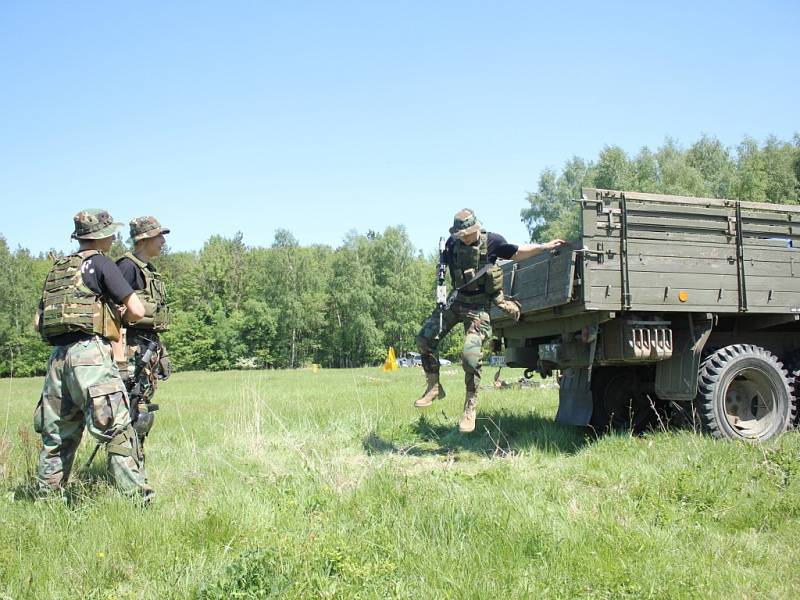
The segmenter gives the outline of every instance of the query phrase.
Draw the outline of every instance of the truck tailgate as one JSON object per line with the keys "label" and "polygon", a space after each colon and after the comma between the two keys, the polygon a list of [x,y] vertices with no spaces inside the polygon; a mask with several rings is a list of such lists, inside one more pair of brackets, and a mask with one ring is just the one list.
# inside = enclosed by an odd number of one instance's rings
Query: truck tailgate
{"label": "truck tailgate", "polygon": [[[568,243],[553,252],[546,252],[517,263],[507,263],[502,266],[504,273],[504,292],[506,297],[514,299],[521,303],[523,315],[565,304],[572,300],[576,257],[574,250],[578,246]],[[495,308],[492,312],[492,317],[500,319],[504,315]]]}

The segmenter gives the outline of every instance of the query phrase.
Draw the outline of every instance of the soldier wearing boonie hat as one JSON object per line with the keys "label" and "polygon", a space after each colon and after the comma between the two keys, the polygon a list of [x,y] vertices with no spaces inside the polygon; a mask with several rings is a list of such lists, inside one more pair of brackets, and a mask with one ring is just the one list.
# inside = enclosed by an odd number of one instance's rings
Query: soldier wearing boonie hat
{"label": "soldier wearing boonie hat", "polygon": [[495,263],[497,259],[522,260],[562,244],[563,240],[554,240],[546,244],[509,244],[501,235],[485,231],[472,209],[465,208],[456,213],[445,248],[443,259],[450,274],[453,290],[443,310],[437,307],[424,323],[417,337],[417,342],[427,383],[426,391],[413,403],[420,408],[431,406],[434,400],[444,398],[445,393],[439,379],[440,364],[437,351],[439,342],[457,323],[463,323],[466,333],[462,353],[462,364],[465,374],[466,395],[463,415],[459,423],[460,432],[468,433],[475,430],[477,397],[481,375],[483,342],[492,334],[489,309],[492,302],[517,321],[520,317],[521,308],[518,302],[503,297],[503,272]]}
{"label": "soldier wearing boonie hat", "polygon": [[455,237],[461,239],[474,233],[480,231],[482,227],[474,213],[471,209],[462,209],[455,214],[453,226],[449,229],[449,233]]}
{"label": "soldier wearing boonie hat", "polygon": [[86,209],[78,213],[73,217],[74,225],[74,230],[71,236],[72,239],[83,240],[97,240],[114,236],[118,228],[124,225],[118,222],[114,222],[110,214],[106,211],[102,209]]}
{"label": "soldier wearing boonie hat", "polygon": [[129,241],[134,243],[144,239],[152,238],[161,235],[169,234],[171,230],[162,227],[157,219],[152,216],[144,216],[135,218],[130,221],[130,236]]}
{"label": "soldier wearing boonie hat", "polygon": [[40,492],[59,491],[66,485],[84,428],[107,448],[109,471],[117,487],[125,493],[139,495],[149,502],[154,493],[148,482],[137,438],[131,423],[127,393],[112,356],[111,342],[119,339],[121,323],[117,305],[124,305],[127,314],[138,318],[144,314],[144,307],[115,264],[102,253],[109,251],[120,223],[115,222],[107,210],[87,209],[75,214],[72,238],[79,241],[79,251],[56,260],[47,276],[35,322],[38,330],[46,341],[53,346],[42,393],[34,414],[34,429],[41,434],[43,446],[39,459],[37,478]]}
{"label": "soldier wearing boonie hat", "polygon": [[[160,254],[165,241],[164,235],[170,232],[154,216],[142,216],[130,220],[130,241],[134,246],[132,252],[127,252],[117,263],[126,280],[142,299],[146,312],[141,319],[129,322],[125,332],[125,357],[118,365],[135,404],[133,412],[135,417],[134,425],[142,449],[146,437],[154,423],[154,413],[159,405],[151,403],[159,381],[167,379],[171,373],[171,362],[159,335],[168,330],[170,325],[170,315],[164,282],[152,262]],[[151,345],[154,349],[148,355],[148,349]]]}

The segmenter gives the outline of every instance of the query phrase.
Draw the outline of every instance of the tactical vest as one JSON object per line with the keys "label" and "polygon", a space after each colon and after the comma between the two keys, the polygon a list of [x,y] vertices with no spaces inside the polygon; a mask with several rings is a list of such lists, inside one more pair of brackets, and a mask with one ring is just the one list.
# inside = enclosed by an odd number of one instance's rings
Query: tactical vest
{"label": "tactical vest", "polygon": [[85,260],[101,252],[94,250],[89,250],[66,256],[57,260],[48,274],[42,296],[42,313],[40,323],[40,333],[46,341],[55,336],[71,333],[97,334],[112,341],[119,341],[121,320],[115,306],[107,299],[97,294],[84,283],[82,275],[82,265]]}
{"label": "tactical vest", "polygon": [[475,245],[468,245],[456,238],[451,253],[451,261],[449,267],[453,288],[460,288],[459,295],[462,300],[471,304],[487,304],[502,291],[503,274],[500,268],[493,265],[478,279],[467,285],[482,268],[490,264],[488,258],[488,236],[485,230],[481,230],[479,243]]}
{"label": "tactical vest", "polygon": [[141,260],[129,251],[123,257],[131,260],[139,267],[144,279],[144,289],[135,291],[145,307],[145,316],[138,321],[129,323],[130,327],[151,330],[158,332],[168,331],[170,324],[170,315],[166,300],[166,294],[165,285],[160,275],[151,264]]}

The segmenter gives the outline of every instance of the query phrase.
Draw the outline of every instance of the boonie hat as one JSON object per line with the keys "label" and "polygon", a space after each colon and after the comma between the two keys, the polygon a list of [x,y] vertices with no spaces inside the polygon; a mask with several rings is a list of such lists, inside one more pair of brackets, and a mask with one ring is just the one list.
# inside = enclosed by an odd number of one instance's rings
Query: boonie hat
{"label": "boonie hat", "polygon": [[454,217],[454,224],[448,231],[454,236],[460,238],[481,230],[481,224],[477,219],[473,210],[466,208],[457,212]]}
{"label": "boonie hat", "polygon": [[162,227],[158,220],[152,216],[144,216],[135,218],[130,221],[130,240],[134,242],[144,239],[155,237],[161,234],[168,234],[170,229]]}
{"label": "boonie hat", "polygon": [[114,222],[110,214],[105,209],[86,209],[81,211],[74,216],[74,231],[71,235],[71,239],[101,239],[112,236],[116,233],[117,229],[123,225],[122,223]]}

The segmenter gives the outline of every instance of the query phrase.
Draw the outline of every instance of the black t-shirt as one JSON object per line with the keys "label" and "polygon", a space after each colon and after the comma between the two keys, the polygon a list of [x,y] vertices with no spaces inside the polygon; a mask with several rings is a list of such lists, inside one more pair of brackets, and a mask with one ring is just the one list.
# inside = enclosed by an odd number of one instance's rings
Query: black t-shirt
{"label": "black t-shirt", "polygon": [[125,278],[116,264],[106,256],[97,254],[87,259],[81,264],[82,277],[85,284],[93,291],[108,298],[117,304],[121,304],[134,290]]}
{"label": "black t-shirt", "polygon": [[[125,279],[116,264],[106,256],[97,254],[83,261],[81,268],[83,282],[91,290],[111,300],[117,304],[121,304],[134,290]],[[64,334],[50,338],[50,343],[54,345],[68,345],[92,336],[80,332]]]}
{"label": "black t-shirt", "polygon": [[117,264],[118,268],[122,273],[123,277],[134,290],[143,290],[145,286],[145,282],[144,277],[140,268],[134,261],[127,257],[123,257]]}
{"label": "black t-shirt", "polygon": [[[508,243],[503,236],[492,232],[487,232],[487,253],[489,262],[495,263],[498,258],[503,259],[511,259],[518,250],[518,245]],[[450,264],[453,247],[456,241],[454,237],[450,236],[445,245],[445,263]],[[476,245],[480,243],[480,239],[477,240]]]}

